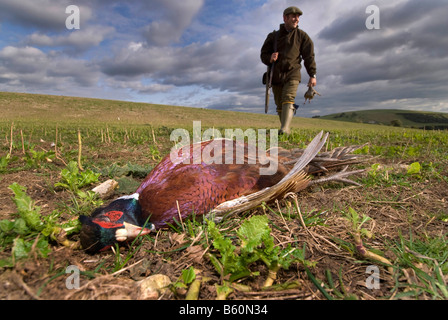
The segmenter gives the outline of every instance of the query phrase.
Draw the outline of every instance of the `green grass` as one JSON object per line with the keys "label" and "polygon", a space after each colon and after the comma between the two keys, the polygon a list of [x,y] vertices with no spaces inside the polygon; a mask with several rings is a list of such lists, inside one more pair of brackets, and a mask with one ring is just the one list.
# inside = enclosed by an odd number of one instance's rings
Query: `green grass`
{"label": "green grass", "polygon": [[[399,239],[396,243],[391,245],[391,248],[397,256],[400,267],[400,271],[397,275],[397,279],[400,275],[406,278],[407,284],[400,283],[396,278],[396,285],[394,291],[399,292],[398,296],[404,296],[416,299],[423,296],[431,299],[448,300],[448,289],[446,281],[448,270],[448,246],[447,235],[435,238],[430,237],[418,238],[411,234],[410,238],[407,239],[401,235]],[[406,292],[400,292],[399,288],[407,287]]]}

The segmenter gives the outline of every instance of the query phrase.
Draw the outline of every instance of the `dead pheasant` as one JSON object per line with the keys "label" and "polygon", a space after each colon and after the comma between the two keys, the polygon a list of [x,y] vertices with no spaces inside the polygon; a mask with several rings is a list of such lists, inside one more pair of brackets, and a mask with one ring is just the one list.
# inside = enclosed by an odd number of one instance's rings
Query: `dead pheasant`
{"label": "dead pheasant", "polygon": [[[191,215],[208,217],[217,220],[257,207],[264,202],[268,203],[282,198],[290,192],[296,193],[314,183],[333,181],[355,183],[345,177],[361,171],[346,172],[346,168],[326,178],[311,180],[313,175],[327,173],[332,169],[344,167],[361,161],[360,156],[349,154],[358,147],[348,147],[338,148],[330,152],[318,154],[325,144],[328,135],[320,132],[304,150],[300,149],[288,150],[277,148],[268,151],[265,156],[270,160],[269,165],[257,151],[255,159],[249,157],[248,145],[244,144],[244,163],[228,163],[225,151],[231,148],[233,157],[240,144],[233,140],[226,139],[206,141],[190,146],[190,153],[185,153],[180,148],[177,152],[178,159],[173,161],[170,156],[165,157],[148,175],[133,195],[118,198],[105,207],[99,208],[90,217],[81,216],[82,229],[80,237],[83,248],[92,253],[104,250],[118,243],[129,242],[140,234],[147,234],[155,229],[161,228],[173,223],[174,219],[186,219]],[[213,150],[213,158],[223,160],[220,164],[203,162],[193,163],[194,148],[200,148],[202,155],[205,150]],[[269,175],[262,175],[260,170],[271,165],[275,161],[276,171]]]}

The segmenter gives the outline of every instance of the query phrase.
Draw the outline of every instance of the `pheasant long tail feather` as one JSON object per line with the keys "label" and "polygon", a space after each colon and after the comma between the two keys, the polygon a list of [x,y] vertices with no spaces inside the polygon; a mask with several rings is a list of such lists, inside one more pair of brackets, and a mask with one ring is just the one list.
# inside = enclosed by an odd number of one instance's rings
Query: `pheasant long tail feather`
{"label": "pheasant long tail feather", "polygon": [[308,168],[306,170],[308,174],[314,174],[320,172],[326,172],[336,168],[342,168],[346,166],[359,163],[364,162],[371,159],[371,157],[358,154],[352,154],[352,152],[365,146],[366,145],[356,146],[352,146],[342,147],[336,148],[330,151],[321,153],[314,158],[309,164]]}
{"label": "pheasant long tail feather", "polygon": [[[353,145],[355,146],[338,147],[330,151],[320,153],[312,159],[304,170],[309,174],[326,173],[332,170],[342,168],[348,165],[356,164],[371,160],[373,157],[359,154],[352,154],[352,152],[365,146],[366,145]],[[278,151],[279,155],[284,159],[281,163],[287,166],[292,166],[303,153],[303,149],[299,149],[285,150],[283,149]]]}
{"label": "pheasant long tail feather", "polygon": [[301,156],[297,161],[294,166],[290,171],[279,183],[290,178],[293,175],[299,171],[302,170],[314,159],[325,143],[328,137],[328,132],[323,137],[323,131],[321,131],[311,142],[303,152]]}
{"label": "pheasant long tail feather", "polygon": [[239,213],[253,208],[265,202],[269,202],[276,199],[280,199],[290,192],[297,192],[307,187],[309,182],[309,178],[303,170],[308,164],[317,154],[323,146],[328,136],[328,133],[324,135],[321,131],[310,143],[289,173],[279,182],[273,186],[264,189],[247,196],[244,196],[222,203],[213,209],[206,217],[208,219],[213,218],[216,220],[220,220],[231,215]]}

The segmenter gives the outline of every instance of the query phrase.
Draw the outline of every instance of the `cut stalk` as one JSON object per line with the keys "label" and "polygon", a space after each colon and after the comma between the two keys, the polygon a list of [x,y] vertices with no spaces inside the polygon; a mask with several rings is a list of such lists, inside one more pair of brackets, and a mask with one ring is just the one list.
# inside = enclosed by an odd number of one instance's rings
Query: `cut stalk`
{"label": "cut stalk", "polygon": [[382,263],[388,266],[388,270],[392,275],[393,271],[393,267],[392,269],[393,264],[387,259],[366,249],[364,246],[359,232],[355,232],[353,235],[357,252],[363,257],[368,259]]}
{"label": "cut stalk", "polygon": [[268,276],[263,285],[263,289],[264,288],[272,286],[277,277],[277,273],[279,269],[279,265],[277,265],[271,269],[269,269]]}
{"label": "cut stalk", "polygon": [[199,294],[201,283],[209,280],[209,278],[203,278],[201,274],[200,275],[201,271],[195,269],[196,277],[191,284],[187,293],[186,296],[185,300],[198,300]]}
{"label": "cut stalk", "polygon": [[12,154],[13,142],[13,130],[14,124],[12,121],[10,132],[10,145],[9,152],[10,156]]}
{"label": "cut stalk", "polygon": [[80,131],[78,128],[78,142],[79,146],[78,155],[78,166],[80,170],[84,170],[83,169],[81,162],[82,148],[82,140]]}
{"label": "cut stalk", "polygon": [[24,140],[23,133],[22,129],[20,130],[21,134],[22,148],[22,153],[25,154]]}
{"label": "cut stalk", "polygon": [[229,294],[230,294],[234,291],[233,290],[229,285],[230,284],[226,282],[222,285],[215,284],[216,289],[217,293],[217,300],[226,300]]}

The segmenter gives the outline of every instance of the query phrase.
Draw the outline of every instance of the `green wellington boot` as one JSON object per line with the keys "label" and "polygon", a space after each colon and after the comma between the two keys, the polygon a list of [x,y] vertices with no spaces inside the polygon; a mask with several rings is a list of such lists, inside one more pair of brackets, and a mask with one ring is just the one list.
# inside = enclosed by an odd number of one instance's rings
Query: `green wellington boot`
{"label": "green wellington boot", "polygon": [[282,109],[281,116],[280,114],[281,122],[281,128],[279,132],[279,134],[284,134],[289,135],[290,131],[290,126],[294,113],[295,109],[293,104],[291,103],[286,103],[288,104],[283,104]]}

